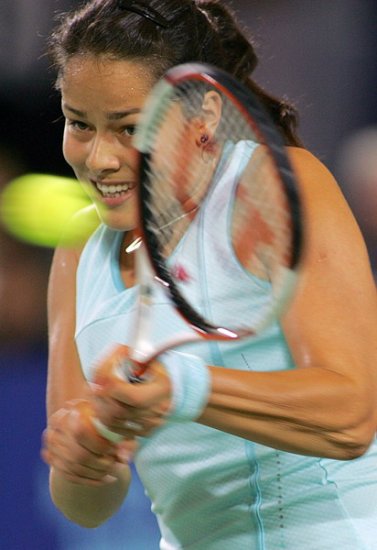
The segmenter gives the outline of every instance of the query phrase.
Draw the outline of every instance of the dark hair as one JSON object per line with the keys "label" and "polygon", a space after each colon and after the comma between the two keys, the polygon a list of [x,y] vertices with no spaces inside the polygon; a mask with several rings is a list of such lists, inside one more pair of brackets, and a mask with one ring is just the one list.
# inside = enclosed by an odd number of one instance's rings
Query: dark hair
{"label": "dark hair", "polygon": [[179,64],[194,61],[209,63],[227,71],[241,81],[258,96],[283,134],[286,144],[291,145],[301,145],[296,133],[297,123],[297,113],[291,105],[266,93],[250,77],[257,64],[257,57],[251,43],[240,29],[231,11],[217,0],[151,0],[147,1],[119,0],[88,0],[78,9],[70,13],[60,16],[60,22],[49,39],[49,54],[58,72],[58,80],[64,73],[65,64],[73,56],[86,54],[103,55],[119,59],[126,59],[136,60],[145,64],[152,69],[157,80],[167,69]]}

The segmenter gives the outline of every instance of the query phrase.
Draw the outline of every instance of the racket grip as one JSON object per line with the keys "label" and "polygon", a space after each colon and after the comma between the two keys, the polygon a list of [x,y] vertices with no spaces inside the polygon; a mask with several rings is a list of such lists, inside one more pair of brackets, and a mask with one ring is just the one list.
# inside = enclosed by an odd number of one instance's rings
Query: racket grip
{"label": "racket grip", "polygon": [[143,375],[146,369],[146,365],[130,359],[126,359],[116,365],[115,374],[121,379],[127,381],[131,383],[141,383],[146,379]]}
{"label": "racket grip", "polygon": [[[130,359],[126,360],[118,363],[115,369],[115,373],[120,379],[125,380],[132,384],[142,383],[144,379],[142,375],[146,367]],[[111,431],[102,421],[97,418],[92,418],[92,422],[99,435],[111,442],[117,444],[124,440],[124,436]]]}
{"label": "racket grip", "polygon": [[92,418],[92,422],[95,428],[99,434],[100,435],[109,441],[113,443],[117,444],[123,441],[124,437],[121,435],[117,433],[113,432],[108,428],[97,418]]}

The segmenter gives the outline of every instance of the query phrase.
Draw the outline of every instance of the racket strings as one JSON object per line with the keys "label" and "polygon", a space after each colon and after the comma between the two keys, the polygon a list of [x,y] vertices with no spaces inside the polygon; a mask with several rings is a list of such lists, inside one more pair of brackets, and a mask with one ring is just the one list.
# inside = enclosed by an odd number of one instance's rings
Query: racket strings
{"label": "racket strings", "polygon": [[216,139],[222,144],[229,142],[236,144],[241,141],[245,141],[259,145],[247,163],[239,177],[233,207],[231,236],[234,249],[243,267],[253,275],[273,283],[277,287],[281,278],[282,271],[280,267],[288,267],[292,260],[292,229],[290,208],[277,166],[269,148],[266,144],[260,128],[256,129],[241,109],[239,105],[222,94],[222,108],[221,121],[216,131]]}
{"label": "racket strings", "polygon": [[184,82],[182,86],[176,86],[170,102],[156,121],[149,166],[147,172],[148,189],[146,227],[157,236],[161,254],[166,258],[171,254],[193,220],[212,182],[217,163],[216,152],[211,149],[212,145],[203,143],[199,140],[206,132],[205,117],[202,112],[203,99],[205,91],[201,83],[191,82]]}
{"label": "racket strings", "polygon": [[[190,80],[175,88],[172,100],[157,121],[154,138],[154,150],[148,172],[149,188],[148,208],[149,212],[148,219],[149,229],[157,235],[162,253],[166,259],[172,252],[188,228],[214,178],[219,159],[213,155],[214,142],[221,149],[226,141],[236,143],[242,139],[261,143],[254,130],[237,105],[222,95],[222,105],[221,120],[211,140],[210,146],[194,149],[188,145],[190,138],[194,140],[193,130],[202,127],[205,133],[205,117],[202,112],[203,99],[210,86]],[[287,206],[284,202],[284,195],[281,191],[279,201],[277,195],[281,186],[273,163],[265,150],[263,155],[258,155],[249,162],[241,179],[234,211],[232,231],[235,249],[241,262],[248,271],[266,279],[272,279],[273,267],[277,262],[277,253],[280,259],[286,255],[289,262],[290,253],[285,248],[285,243],[289,242]],[[276,207],[277,201],[281,204],[278,213]],[[253,243],[258,243],[258,248],[253,247]],[[246,248],[245,243],[252,244]]]}
{"label": "racket strings", "polygon": [[[251,143],[245,158],[239,159],[240,168],[232,173],[235,183],[226,197],[231,215],[227,236],[235,254],[224,255],[219,263],[225,271],[232,272],[235,256],[247,273],[254,279],[269,283],[271,290],[263,289],[258,307],[253,309],[246,319],[234,319],[230,307],[227,312],[221,305],[212,316],[205,314],[205,319],[215,326],[225,326],[240,332],[258,326],[281,299],[285,284],[285,273],[291,268],[293,251],[292,236],[292,212],[276,159],[264,138],[263,127],[249,115],[245,117],[245,111],[236,100],[215,86],[195,79],[187,79],[172,86],[169,99],[154,119],[153,127],[149,129],[149,159],[143,184],[145,189],[143,223],[149,245],[155,252],[154,261],[164,270],[162,280],[168,281],[173,300],[182,309],[189,302],[181,285],[176,273],[171,270],[169,260],[183,238],[187,236],[199,210],[206,214],[206,201],[211,199],[211,192],[224,175],[224,164],[228,168],[228,160],[224,163],[225,151],[234,151],[240,142]],[[215,94],[221,98],[221,116],[215,125],[206,104],[207,94]],[[207,287],[218,288],[223,273],[208,273]],[[231,280],[228,289],[223,289],[224,295],[233,293]],[[197,288],[197,296],[203,296],[203,288]],[[200,260],[190,258],[192,262],[200,264]],[[218,250],[226,250],[222,243]],[[192,313],[184,315],[192,318]]]}
{"label": "racket strings", "polygon": [[280,267],[289,267],[292,260],[292,232],[290,211],[286,196],[283,191],[276,167],[269,155],[267,148],[262,147],[256,151],[246,167],[238,184],[232,222],[232,237],[236,253],[243,266],[254,275],[267,280],[275,284],[279,277]]}

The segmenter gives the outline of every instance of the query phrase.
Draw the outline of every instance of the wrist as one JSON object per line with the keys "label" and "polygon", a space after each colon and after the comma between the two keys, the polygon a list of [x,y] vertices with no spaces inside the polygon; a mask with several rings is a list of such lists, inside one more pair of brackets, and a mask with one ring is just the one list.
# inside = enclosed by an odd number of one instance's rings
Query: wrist
{"label": "wrist", "polygon": [[208,402],[211,390],[211,380],[210,371],[204,360],[197,356],[179,352],[169,351],[161,358],[171,382],[172,391],[170,412],[167,415],[169,419],[176,422],[195,421],[202,413]]}

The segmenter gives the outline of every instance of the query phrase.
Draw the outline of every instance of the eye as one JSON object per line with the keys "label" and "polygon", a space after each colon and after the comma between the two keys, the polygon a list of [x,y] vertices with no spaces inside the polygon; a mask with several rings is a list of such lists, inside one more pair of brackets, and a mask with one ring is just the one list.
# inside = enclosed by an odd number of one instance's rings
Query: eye
{"label": "eye", "polygon": [[137,124],[129,124],[122,129],[122,133],[127,137],[132,137],[135,135],[137,126],[135,125]]}
{"label": "eye", "polygon": [[79,120],[71,120],[67,119],[67,124],[73,129],[77,131],[82,132],[87,131],[89,128],[88,124],[85,123]]}

